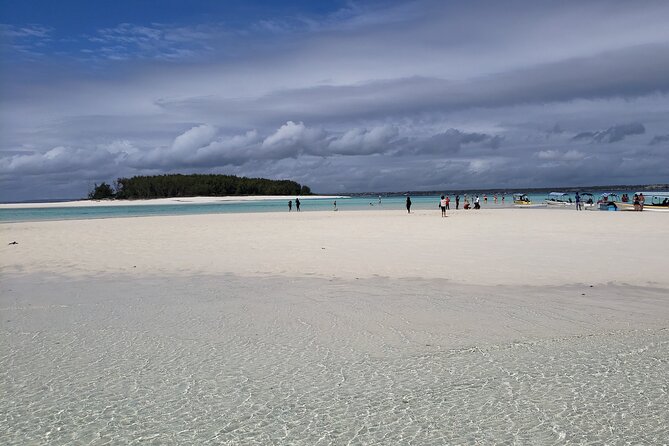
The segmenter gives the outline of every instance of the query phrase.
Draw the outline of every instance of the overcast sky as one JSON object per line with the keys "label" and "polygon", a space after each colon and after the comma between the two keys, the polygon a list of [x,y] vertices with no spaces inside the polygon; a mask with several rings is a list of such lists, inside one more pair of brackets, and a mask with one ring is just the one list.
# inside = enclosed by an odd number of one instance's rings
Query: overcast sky
{"label": "overcast sky", "polygon": [[516,189],[530,187],[669,182],[669,1],[525,1],[279,2],[246,0],[242,2],[118,0],[114,2],[0,0],[0,201],[85,196],[93,184],[124,176],[167,173],[221,173],[295,180],[321,193],[486,188]]}

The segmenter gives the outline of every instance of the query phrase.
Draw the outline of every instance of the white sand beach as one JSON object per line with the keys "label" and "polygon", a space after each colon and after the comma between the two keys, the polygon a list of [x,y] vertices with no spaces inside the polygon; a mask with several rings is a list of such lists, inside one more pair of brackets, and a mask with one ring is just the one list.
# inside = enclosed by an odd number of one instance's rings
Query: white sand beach
{"label": "white sand beach", "polygon": [[[153,205],[175,205],[228,203],[270,200],[287,200],[296,198],[283,195],[279,196],[275,195],[255,195],[253,196],[209,196],[181,197],[150,199],[116,200],[112,199],[106,200],[92,200],[86,199],[70,201],[46,202],[6,203],[0,203],[0,209],[23,209],[56,208],[96,207],[107,206],[130,206]],[[329,195],[313,195],[301,196],[297,196],[300,200],[323,199],[333,199],[344,198],[347,196]]]}
{"label": "white sand beach", "polygon": [[267,275],[335,277],[349,279],[379,276],[393,278],[438,278],[460,283],[488,285],[550,285],[608,283],[669,286],[668,266],[669,230],[666,216],[659,214],[551,211],[527,209],[498,209],[477,211],[451,211],[448,218],[440,218],[437,211],[418,211],[411,214],[383,211],[229,214],[67,221],[13,223],[0,226],[4,240],[20,242],[14,246],[2,246],[0,266],[5,273],[50,273],[72,276],[125,273],[135,276],[156,275],[187,275],[229,273],[246,276]]}
{"label": "white sand beach", "polygon": [[669,226],[663,214],[559,211],[512,209],[453,212],[441,219],[437,210],[411,213],[383,211],[228,214],[0,224],[1,320],[0,393],[0,435],[6,444],[132,443],[167,444],[587,444],[661,444],[669,438],[667,384],[669,369]]}

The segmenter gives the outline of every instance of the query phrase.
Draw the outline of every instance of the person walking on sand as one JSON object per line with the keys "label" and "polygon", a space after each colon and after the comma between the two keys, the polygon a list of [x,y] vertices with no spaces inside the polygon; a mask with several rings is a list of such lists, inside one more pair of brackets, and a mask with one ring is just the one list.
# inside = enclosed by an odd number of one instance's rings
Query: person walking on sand
{"label": "person walking on sand", "polygon": [[450,196],[447,195],[446,198],[446,209],[449,210],[450,210]]}
{"label": "person walking on sand", "polygon": [[575,198],[576,206],[576,210],[578,211],[582,210],[581,199],[580,194],[577,192],[576,191]]}
{"label": "person walking on sand", "polygon": [[293,211],[292,210],[292,200],[289,200],[288,205],[289,212]]}
{"label": "person walking on sand", "polygon": [[300,210],[300,202],[299,198],[296,198],[295,202],[296,206],[296,211],[299,212]]}
{"label": "person walking on sand", "polygon": [[337,204],[336,199],[333,204],[334,208],[334,212],[335,211],[339,210],[337,208]]}
{"label": "person walking on sand", "polygon": [[440,203],[441,215],[442,217],[446,217],[446,199],[444,195],[442,195],[441,198]]}
{"label": "person walking on sand", "polygon": [[412,204],[410,197],[411,196],[407,196],[406,202],[406,206],[408,213],[410,213],[410,209]]}
{"label": "person walking on sand", "polygon": [[460,209],[459,208],[460,200],[460,196],[458,195],[457,194],[455,198],[456,202],[456,210]]}
{"label": "person walking on sand", "polygon": [[638,197],[639,203],[639,210],[642,211],[643,211],[645,201],[645,197],[644,197],[643,193],[640,193]]}
{"label": "person walking on sand", "polygon": [[480,209],[480,200],[478,195],[475,196],[474,209]]}

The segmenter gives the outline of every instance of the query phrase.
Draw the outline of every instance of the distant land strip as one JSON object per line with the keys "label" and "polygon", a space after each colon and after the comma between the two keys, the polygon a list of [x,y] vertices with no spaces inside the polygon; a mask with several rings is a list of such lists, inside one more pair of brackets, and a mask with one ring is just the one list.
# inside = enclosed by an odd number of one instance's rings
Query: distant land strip
{"label": "distant land strip", "polygon": [[143,176],[135,176],[131,178],[118,178],[113,186],[104,182],[99,185],[96,183],[88,195],[88,199],[146,199],[203,196],[238,196],[261,195],[311,195],[311,190],[308,186],[289,180],[274,180],[262,178],[253,178],[216,174],[165,174],[167,175]]}

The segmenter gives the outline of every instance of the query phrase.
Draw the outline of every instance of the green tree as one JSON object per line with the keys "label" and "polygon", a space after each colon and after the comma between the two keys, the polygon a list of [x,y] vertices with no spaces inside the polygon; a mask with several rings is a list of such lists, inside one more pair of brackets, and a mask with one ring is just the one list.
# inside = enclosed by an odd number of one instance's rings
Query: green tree
{"label": "green tree", "polygon": [[104,182],[99,185],[95,184],[93,190],[89,192],[88,196],[90,200],[91,199],[99,200],[100,199],[108,199],[116,197],[114,191],[111,186]]}

